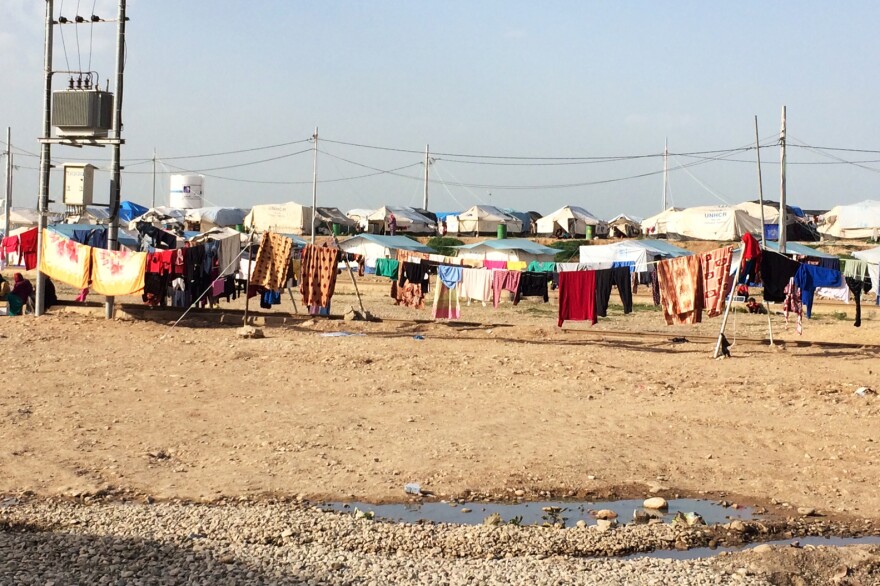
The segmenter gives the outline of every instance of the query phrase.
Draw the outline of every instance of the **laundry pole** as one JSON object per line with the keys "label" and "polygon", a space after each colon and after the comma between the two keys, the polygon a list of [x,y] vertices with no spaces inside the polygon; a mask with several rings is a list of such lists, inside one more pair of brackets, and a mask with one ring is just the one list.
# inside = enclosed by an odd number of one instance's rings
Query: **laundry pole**
{"label": "laundry pole", "polygon": [[717,358],[720,352],[722,339],[728,320],[731,307],[736,291],[736,286],[739,280],[741,263],[737,267],[734,277],[724,314],[718,338],[713,355],[713,358]]}

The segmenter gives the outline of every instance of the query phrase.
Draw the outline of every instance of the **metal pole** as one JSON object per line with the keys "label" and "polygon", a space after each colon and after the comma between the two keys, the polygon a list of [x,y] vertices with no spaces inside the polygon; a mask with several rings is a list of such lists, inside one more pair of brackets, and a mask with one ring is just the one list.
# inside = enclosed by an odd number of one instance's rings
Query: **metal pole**
{"label": "metal pole", "polygon": [[311,232],[311,244],[314,245],[316,236],[316,223],[317,191],[317,167],[318,145],[318,128],[317,125],[313,136],[314,144],[313,169],[312,209]]}
{"label": "metal pole", "polygon": [[423,205],[423,209],[427,211],[428,210],[429,188],[429,166],[430,162],[429,155],[429,145],[426,144],[425,154],[424,173],[424,188]]}
{"label": "metal pole", "polygon": [[[111,137],[116,139],[112,145],[111,178],[109,209],[110,214],[107,238],[107,250],[118,250],[118,213],[121,196],[121,148],[122,114],[126,15],[126,0],[120,0],[118,7],[116,67],[116,76],[114,100],[114,116],[112,124]],[[114,297],[107,296],[105,306],[105,315],[106,319],[112,319],[114,307]]]}
{"label": "metal pole", "polygon": [[765,220],[764,208],[763,191],[762,175],[760,151],[760,145],[758,127],[758,119],[756,114],[754,118],[755,124],[756,150],[759,199],[761,223],[761,235],[762,249],[766,249]]}
{"label": "metal pole", "polygon": [[4,237],[9,236],[10,226],[11,197],[12,195],[12,174],[13,166],[11,146],[11,127],[7,127],[7,131],[6,166],[5,200],[4,205]]}
{"label": "metal pole", "polygon": [[779,228],[778,247],[780,253],[786,254],[786,190],[786,106],[782,106],[782,120],[780,136],[780,144],[781,148],[780,159],[780,184],[781,190],[780,194],[779,215]]}
{"label": "metal pole", "polygon": [[154,208],[156,207],[156,151],[155,146],[153,150],[152,165],[152,203],[151,207]]}
{"label": "metal pole", "polygon": [[[42,236],[47,223],[51,154],[51,147],[48,141],[51,136],[52,71],[53,27],[54,0],[46,0],[45,44],[44,49],[44,100],[43,123],[41,141],[40,172],[38,199],[38,243],[37,247],[38,265],[41,260]],[[35,314],[39,316],[43,315],[45,304],[45,276],[38,271],[36,279],[36,295]]]}
{"label": "metal pole", "polygon": [[248,238],[246,248],[248,253],[246,278],[245,301],[245,307],[243,319],[243,327],[248,325],[249,305],[249,300],[250,298],[249,293],[251,278],[252,267],[255,260],[252,250],[253,238],[255,233],[255,229],[252,225]]}
{"label": "metal pole", "polygon": [[731,290],[729,295],[722,322],[721,327],[715,349],[713,354],[713,358],[717,358],[720,352],[722,336],[725,330],[729,315],[730,310],[736,291],[736,283],[738,283],[740,272],[740,266],[738,265],[736,269]]}
{"label": "metal pole", "polygon": [[670,207],[669,196],[669,174],[668,155],[669,157],[668,148],[668,138],[665,139],[664,154],[664,211]]}

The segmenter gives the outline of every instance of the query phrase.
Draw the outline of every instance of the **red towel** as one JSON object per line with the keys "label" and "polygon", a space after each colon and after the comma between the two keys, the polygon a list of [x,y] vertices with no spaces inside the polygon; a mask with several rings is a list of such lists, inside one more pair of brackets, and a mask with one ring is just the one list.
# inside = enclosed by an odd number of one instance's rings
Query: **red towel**
{"label": "red towel", "polygon": [[37,227],[19,234],[20,244],[20,251],[26,270],[31,270],[37,267],[37,252],[38,232]]}
{"label": "red towel", "polygon": [[568,271],[559,273],[559,303],[558,326],[562,327],[564,320],[583,321],[589,321],[593,324],[597,323],[595,300],[596,276],[595,271]]}

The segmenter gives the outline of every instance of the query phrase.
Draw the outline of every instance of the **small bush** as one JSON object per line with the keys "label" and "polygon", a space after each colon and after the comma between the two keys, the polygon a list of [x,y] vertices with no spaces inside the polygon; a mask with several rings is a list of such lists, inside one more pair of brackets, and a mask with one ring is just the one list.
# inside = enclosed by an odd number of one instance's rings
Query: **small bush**
{"label": "small bush", "polygon": [[461,240],[455,238],[443,237],[433,237],[426,242],[427,246],[437,251],[437,253],[446,256],[455,256],[456,250],[452,247],[464,244]]}
{"label": "small bush", "polygon": [[577,262],[579,259],[579,246],[590,245],[591,241],[585,240],[561,240],[550,244],[550,247],[561,250],[556,254],[555,261],[558,262]]}

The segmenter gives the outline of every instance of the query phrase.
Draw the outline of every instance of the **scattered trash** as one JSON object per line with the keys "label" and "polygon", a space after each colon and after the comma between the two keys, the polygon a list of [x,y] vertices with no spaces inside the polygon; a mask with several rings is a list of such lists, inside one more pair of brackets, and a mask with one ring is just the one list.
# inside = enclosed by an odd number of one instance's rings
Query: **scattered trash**
{"label": "scattered trash", "polygon": [[493,513],[484,519],[483,524],[489,526],[498,526],[502,524],[503,520],[499,513]]}
{"label": "scattered trash", "polygon": [[414,335],[413,338],[415,340],[423,340],[426,338],[422,335]]}
{"label": "scattered trash", "polygon": [[684,337],[675,337],[670,340],[673,344],[688,343],[688,340]]}
{"label": "scattered trash", "polygon": [[16,497],[8,497],[0,501],[0,508],[6,508],[18,505],[19,501]]}
{"label": "scattered trash", "polygon": [[338,337],[359,336],[363,336],[366,334],[360,333],[354,333],[342,331],[340,332],[332,332],[320,333],[319,336],[326,337]]}
{"label": "scattered trash", "polygon": [[366,520],[373,520],[375,515],[372,511],[362,511],[356,507],[353,512],[354,518],[357,520],[363,519]]}
{"label": "scattered trash", "polygon": [[404,488],[405,493],[415,495],[422,495],[420,484],[416,483],[407,483]]}
{"label": "scattered trash", "polygon": [[237,329],[236,332],[239,337],[247,339],[260,339],[265,337],[262,329],[253,327],[253,326],[246,325]]}
{"label": "scattered trash", "polygon": [[706,525],[706,523],[702,516],[693,512],[683,512],[679,511],[673,519],[672,524],[675,525],[684,525],[690,527],[701,525],[702,526]]}
{"label": "scattered trash", "polygon": [[860,387],[855,390],[854,394],[861,397],[864,397],[877,394],[877,392],[870,388],[866,387]]}

